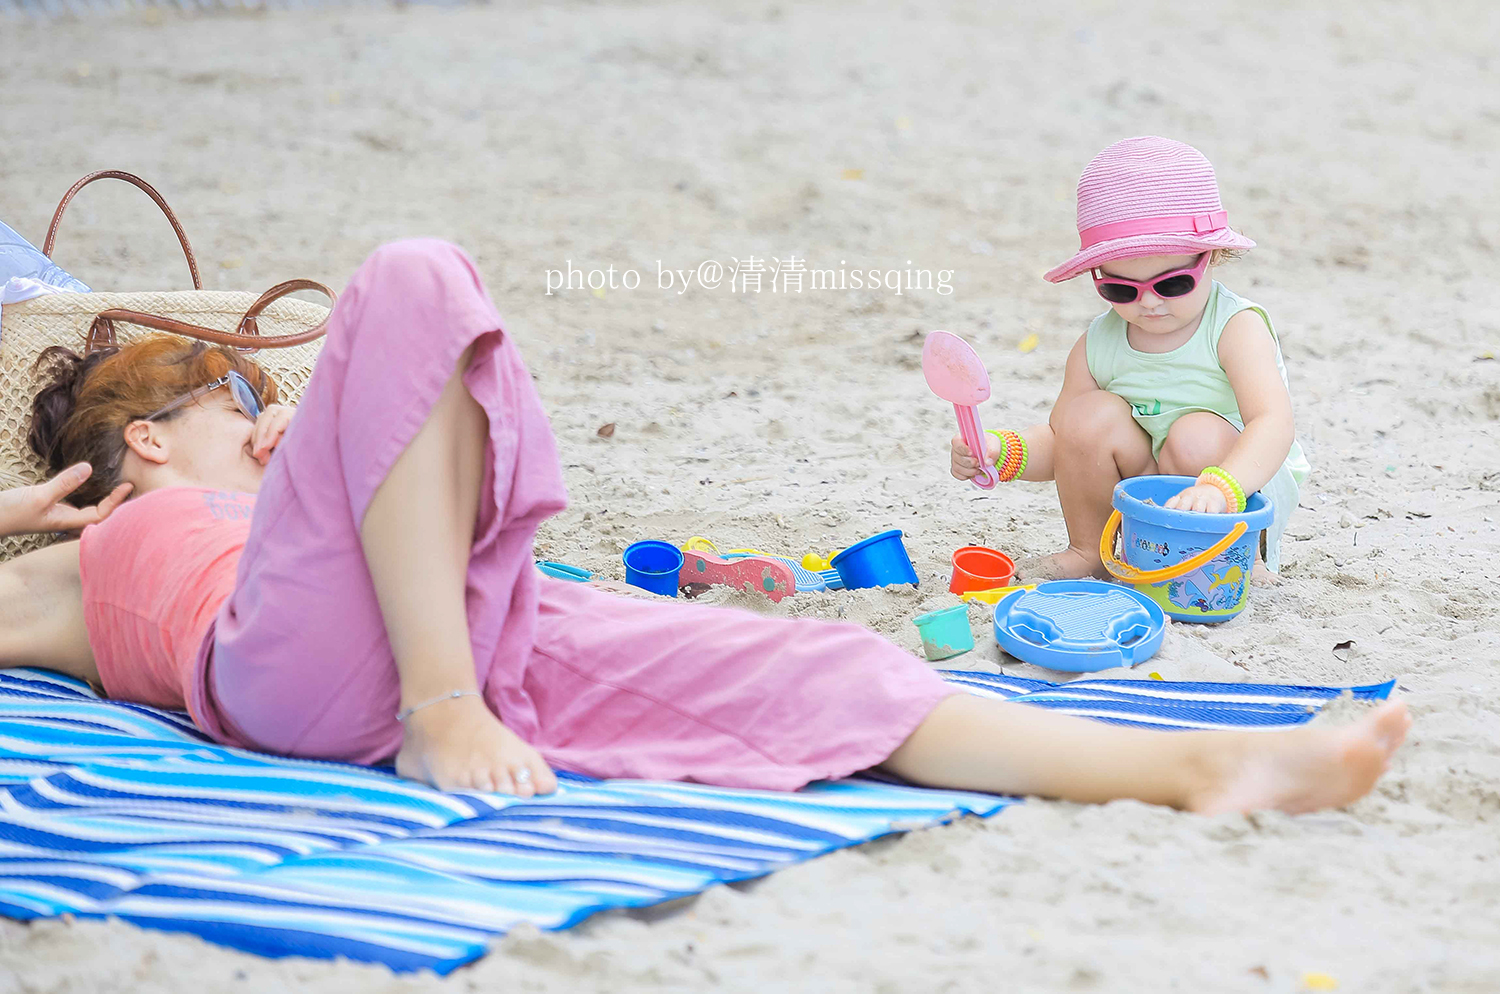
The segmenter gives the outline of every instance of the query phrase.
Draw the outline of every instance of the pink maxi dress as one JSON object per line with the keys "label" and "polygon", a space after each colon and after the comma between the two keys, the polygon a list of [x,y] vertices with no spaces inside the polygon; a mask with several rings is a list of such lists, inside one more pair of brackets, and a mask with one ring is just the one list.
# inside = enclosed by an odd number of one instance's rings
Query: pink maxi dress
{"label": "pink maxi dress", "polygon": [[[856,772],[882,762],[953,688],[922,662],[874,633],[850,624],[766,618],[744,610],[639,600],[544,576],[533,565],[533,539],[539,523],[566,503],[554,439],[529,375],[467,255],[447,242],[417,240],[384,245],[359,268],[331,315],[327,340],[293,421],[267,468],[247,534],[225,540],[243,544],[232,585],[185,668],[183,694],[194,718],[218,741],[280,754],[368,763],[389,762],[401,746],[398,675],[359,540],[359,526],[379,484],[425,420],[465,348],[476,346],[463,383],[488,414],[487,465],[467,580],[467,612],[478,684],[491,711],[555,767],[595,776],[689,780],[730,786],[787,789]],[[85,542],[85,568],[125,565],[140,549],[110,548],[107,521]],[[109,648],[109,632],[89,632],[97,651]]]}

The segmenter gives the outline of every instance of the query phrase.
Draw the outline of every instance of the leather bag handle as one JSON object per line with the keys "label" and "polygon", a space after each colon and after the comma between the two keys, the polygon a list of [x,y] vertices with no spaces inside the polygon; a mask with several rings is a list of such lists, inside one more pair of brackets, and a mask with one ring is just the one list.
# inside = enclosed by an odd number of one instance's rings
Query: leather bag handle
{"label": "leather bag handle", "polygon": [[[333,305],[337,295],[323,284],[303,279],[294,279],[274,286],[261,295],[242,316],[235,332],[224,332],[157,315],[126,309],[111,309],[98,313],[86,335],[85,354],[118,344],[113,321],[123,321],[221,345],[231,346],[251,354],[263,348],[286,348],[312,341],[326,333],[327,318],[305,331],[285,335],[261,336],[256,318],[273,301],[299,290],[312,290],[325,294]],[[156,203],[171,224],[186,257],[195,290],[202,290],[201,278],[193,251],[183,228],[175,214],[157,190],[138,176],[121,170],[100,170],[84,176],[65,193],[54,214],[43,245],[43,254],[51,258],[57,230],[66,208],[79,191],[94,181],[107,178],[125,181],[142,190]]]}
{"label": "leather bag handle", "polygon": [[85,354],[117,344],[113,321],[123,321],[217,344],[235,347],[243,352],[252,353],[263,348],[286,348],[312,341],[326,333],[327,318],[308,330],[287,335],[263,336],[259,333],[256,317],[273,301],[299,290],[312,290],[323,293],[334,303],[336,296],[331,289],[315,281],[296,279],[281,283],[262,294],[247,310],[240,320],[235,332],[225,332],[194,325],[157,315],[125,309],[112,309],[101,312],[90,326],[86,341]]}
{"label": "leather bag handle", "polygon": [[77,181],[63,196],[54,214],[43,244],[42,253],[51,259],[57,230],[66,208],[77,193],[86,186],[100,179],[108,178],[121,180],[136,186],[150,196],[170,222],[187,259],[194,289],[203,289],[195,257],[184,230],[174,213],[157,190],[145,181],[131,173],[118,170],[101,170],[89,174]]}

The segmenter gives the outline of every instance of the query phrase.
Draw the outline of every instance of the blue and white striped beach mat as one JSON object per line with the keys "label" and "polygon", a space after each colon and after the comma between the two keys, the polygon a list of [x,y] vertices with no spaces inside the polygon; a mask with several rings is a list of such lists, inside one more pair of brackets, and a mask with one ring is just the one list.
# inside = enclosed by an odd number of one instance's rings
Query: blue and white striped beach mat
{"label": "blue and white striped beach mat", "polygon": [[[1020,799],[915,788],[862,779],[823,783],[795,793],[725,789],[678,783],[596,780],[562,773],[556,794],[524,801],[495,795],[437,792],[379,769],[279,758],[215,745],[178,714],[98,699],[81,683],[37,669],[0,671],[0,913],[22,920],[49,916],[116,917],[144,927],[195,934],[215,943],[269,956],[338,957],[443,973],[483,955],[489,943],[520,922],[560,930],[602,909],[649,905],[700,891],[716,883],[757,877],[835,849],[969,814],[989,816]],[[1338,688],[1134,681],[1081,681],[1064,685],[955,670],[944,675],[973,692],[1114,722],[1162,728],[1264,728],[1301,724],[1342,691]],[[1355,698],[1384,699],[1393,683],[1351,689]]]}

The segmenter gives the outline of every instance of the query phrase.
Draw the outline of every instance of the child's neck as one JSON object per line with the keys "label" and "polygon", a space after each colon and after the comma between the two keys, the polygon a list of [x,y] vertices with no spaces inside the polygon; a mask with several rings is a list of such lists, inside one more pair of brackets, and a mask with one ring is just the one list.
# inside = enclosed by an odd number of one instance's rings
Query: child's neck
{"label": "child's neck", "polygon": [[1127,323],[1127,339],[1129,346],[1139,352],[1155,354],[1170,352],[1187,343],[1199,328],[1206,312],[1206,306],[1194,319],[1180,329],[1169,333],[1149,333],[1132,323]]}

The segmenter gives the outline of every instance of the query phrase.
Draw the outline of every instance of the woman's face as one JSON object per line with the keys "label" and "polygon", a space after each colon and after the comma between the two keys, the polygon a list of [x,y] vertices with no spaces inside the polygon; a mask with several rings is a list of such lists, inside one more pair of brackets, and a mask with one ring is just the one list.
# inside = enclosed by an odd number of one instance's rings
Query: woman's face
{"label": "woman's face", "polygon": [[172,417],[152,422],[135,422],[131,427],[146,424],[150,435],[130,448],[137,458],[127,458],[123,477],[136,485],[136,493],[172,485],[200,486],[246,492],[258,492],[265,468],[251,453],[251,439],[255,424],[237,407],[227,386],[214,390],[179,409]]}

